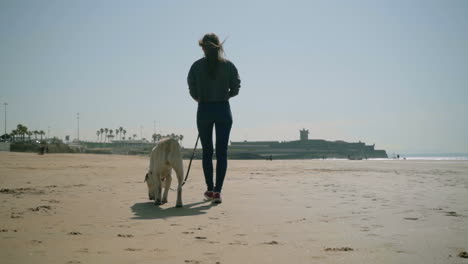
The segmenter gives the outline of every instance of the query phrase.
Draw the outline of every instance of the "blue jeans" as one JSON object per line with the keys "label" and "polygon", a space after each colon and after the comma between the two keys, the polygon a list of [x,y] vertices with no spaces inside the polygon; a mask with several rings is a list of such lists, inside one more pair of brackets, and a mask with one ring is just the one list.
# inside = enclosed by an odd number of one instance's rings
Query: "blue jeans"
{"label": "blue jeans", "polygon": [[[227,169],[227,151],[230,133],[233,121],[229,102],[207,102],[205,103],[199,103],[197,113],[197,126],[202,146],[203,152],[202,164],[206,183],[208,191],[221,192]],[[213,165],[212,161],[213,157],[213,127],[215,127],[216,135],[216,157],[217,161],[216,166],[216,185],[213,184]]]}

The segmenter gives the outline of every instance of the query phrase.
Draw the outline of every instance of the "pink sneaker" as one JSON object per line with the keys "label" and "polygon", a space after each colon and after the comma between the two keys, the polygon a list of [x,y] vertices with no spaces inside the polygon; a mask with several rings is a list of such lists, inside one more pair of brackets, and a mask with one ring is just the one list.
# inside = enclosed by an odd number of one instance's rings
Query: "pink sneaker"
{"label": "pink sneaker", "polygon": [[214,194],[212,191],[206,191],[204,194],[205,199],[209,200],[213,200]]}
{"label": "pink sneaker", "polygon": [[213,195],[213,203],[222,203],[221,194],[219,192],[215,192]]}

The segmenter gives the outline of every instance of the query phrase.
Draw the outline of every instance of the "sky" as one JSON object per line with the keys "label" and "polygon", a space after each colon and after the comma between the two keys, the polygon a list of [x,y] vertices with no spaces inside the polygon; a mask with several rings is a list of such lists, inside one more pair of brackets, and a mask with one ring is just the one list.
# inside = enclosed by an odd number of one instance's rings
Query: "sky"
{"label": "sky", "polygon": [[0,4],[0,82],[1,121],[0,132],[4,132],[4,102],[7,103],[7,131],[11,131],[17,124],[24,124],[31,130],[43,130],[51,136],[77,138],[77,113],[80,114],[80,139],[97,140],[96,131],[101,128],[115,129],[122,126],[131,134],[150,138],[153,132],[183,134],[185,147],[192,147],[197,136],[196,119],[197,105],[189,95],[186,77],[192,62],[204,56],[197,42],[206,33],[215,32],[225,43],[226,57],[238,67],[242,83],[239,95],[230,100],[234,120],[231,141],[275,140],[280,141],[298,140],[300,128],[309,129],[309,139],[361,141],[392,153],[468,153],[468,2],[463,0],[433,1],[373,1],[218,1],[211,0],[189,1],[118,1],[114,0],[46,1],[2,0]]}

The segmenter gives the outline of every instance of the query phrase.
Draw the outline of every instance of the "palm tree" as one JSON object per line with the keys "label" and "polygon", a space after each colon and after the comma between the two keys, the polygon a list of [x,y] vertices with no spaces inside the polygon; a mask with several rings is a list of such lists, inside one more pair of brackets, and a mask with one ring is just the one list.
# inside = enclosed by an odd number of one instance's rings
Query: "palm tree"
{"label": "palm tree", "polygon": [[42,142],[42,136],[46,134],[45,133],[42,129],[41,131],[39,131],[41,137],[40,139]]}
{"label": "palm tree", "polygon": [[182,145],[182,141],[184,137],[182,134],[180,136],[179,134],[180,144],[181,145]]}
{"label": "palm tree", "polygon": [[100,130],[97,130],[96,135],[97,133],[98,142],[99,140]]}
{"label": "palm tree", "polygon": [[120,136],[120,140],[122,138],[122,134],[123,130],[124,130],[122,126],[120,127],[119,128]]}
{"label": "palm tree", "polygon": [[134,140],[137,136],[137,134],[133,134],[133,138]]}
{"label": "palm tree", "polygon": [[[109,139],[113,138],[114,136],[113,135],[113,131],[111,128],[109,131],[110,136],[109,134]],[[109,142],[111,141],[110,139]]]}
{"label": "palm tree", "polygon": [[33,133],[35,137],[36,142],[37,140],[37,136],[40,132],[36,130],[34,130]]}
{"label": "palm tree", "polygon": [[173,133],[172,132],[169,136],[168,134],[168,137],[173,139],[177,141],[178,143],[180,139],[179,135],[177,135]]}
{"label": "palm tree", "polygon": [[17,135],[21,136],[18,138],[22,139],[22,134],[21,130],[22,130],[21,126],[23,125],[20,124],[16,126],[18,127],[17,128],[11,132],[14,132],[15,136]]}
{"label": "palm tree", "polygon": [[106,128],[104,130],[105,134],[105,138],[107,141],[107,134],[109,130],[110,129]]}
{"label": "palm tree", "polygon": [[154,144],[156,141],[157,134],[155,132],[152,136],[153,142]]}
{"label": "palm tree", "polygon": [[15,141],[16,135],[18,135],[18,131],[15,129],[16,130],[12,130],[12,133],[11,131],[10,135],[12,139],[12,141]]}
{"label": "palm tree", "polygon": [[25,135],[28,135],[28,131],[27,127],[21,124],[18,124],[16,129],[18,133],[21,137],[22,141],[26,140],[25,139]]}
{"label": "palm tree", "polygon": [[124,139],[127,131],[125,129],[122,131],[124,135]]}
{"label": "palm tree", "polygon": [[119,133],[119,129],[117,129],[115,130],[116,138],[117,138]]}
{"label": "palm tree", "polygon": [[25,126],[22,127],[23,141],[25,141],[25,136],[27,136],[28,135],[29,137],[29,133],[28,128]]}
{"label": "palm tree", "polygon": [[104,128],[101,128],[100,130],[101,138],[101,143],[102,141],[102,137],[104,133]]}

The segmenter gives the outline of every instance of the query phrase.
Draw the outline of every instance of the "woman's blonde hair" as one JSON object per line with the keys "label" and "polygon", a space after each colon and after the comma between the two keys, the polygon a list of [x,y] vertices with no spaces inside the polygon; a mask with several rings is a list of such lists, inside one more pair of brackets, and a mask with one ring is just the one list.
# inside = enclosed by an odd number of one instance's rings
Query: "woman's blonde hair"
{"label": "woman's blonde hair", "polygon": [[218,67],[218,63],[224,60],[224,50],[223,48],[224,40],[221,44],[217,35],[213,33],[209,33],[204,35],[204,36],[200,41],[199,39],[199,44],[202,48],[204,52],[205,56],[207,60],[207,64],[208,74],[211,79],[216,79],[216,71]]}

